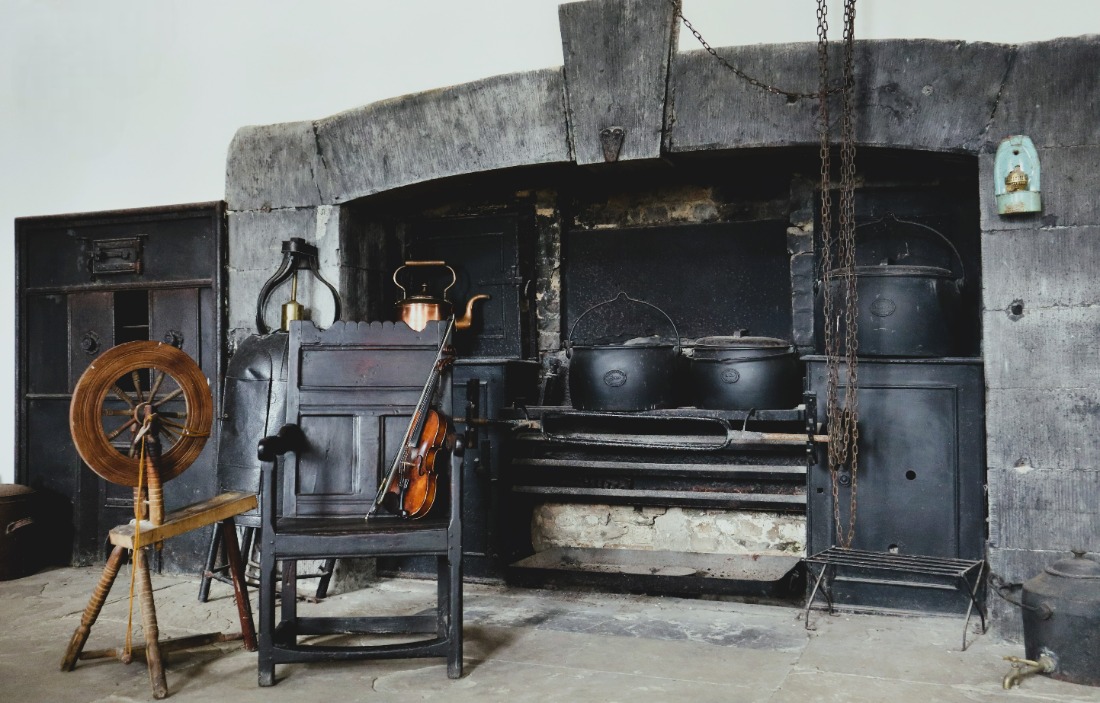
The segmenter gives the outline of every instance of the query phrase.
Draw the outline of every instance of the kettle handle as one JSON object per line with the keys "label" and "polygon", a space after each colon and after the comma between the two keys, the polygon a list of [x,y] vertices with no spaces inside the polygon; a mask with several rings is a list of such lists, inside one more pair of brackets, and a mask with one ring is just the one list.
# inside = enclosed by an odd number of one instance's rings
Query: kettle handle
{"label": "kettle handle", "polygon": [[426,261],[406,260],[403,265],[396,269],[393,275],[393,281],[398,288],[402,291],[402,299],[408,297],[406,289],[398,282],[397,277],[399,272],[408,267],[439,267],[448,269],[451,273],[452,277],[452,281],[444,289],[441,297],[446,300],[448,291],[454,286],[457,281],[457,275],[454,269],[441,260],[424,260]]}

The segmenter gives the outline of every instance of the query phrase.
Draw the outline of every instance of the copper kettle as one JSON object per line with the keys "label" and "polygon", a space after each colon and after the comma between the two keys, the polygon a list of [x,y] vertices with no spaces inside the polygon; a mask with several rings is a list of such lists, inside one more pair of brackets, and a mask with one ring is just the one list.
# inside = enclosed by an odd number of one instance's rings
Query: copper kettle
{"label": "copper kettle", "polygon": [[[443,261],[407,261],[393,273],[393,281],[402,292],[402,299],[396,302],[397,314],[400,321],[404,322],[411,328],[418,331],[423,330],[428,322],[448,319],[453,313],[452,303],[447,300],[446,295],[457,280],[456,271]],[[435,297],[430,294],[427,283],[423,284],[419,292],[410,296],[406,288],[399,283],[398,274],[407,267],[435,267],[446,268],[451,274],[452,280],[444,289],[441,297]],[[472,324],[472,315],[474,304],[480,300],[486,300],[492,297],[486,294],[473,295],[468,301],[463,316],[456,319],[455,326],[458,330],[468,329]]]}

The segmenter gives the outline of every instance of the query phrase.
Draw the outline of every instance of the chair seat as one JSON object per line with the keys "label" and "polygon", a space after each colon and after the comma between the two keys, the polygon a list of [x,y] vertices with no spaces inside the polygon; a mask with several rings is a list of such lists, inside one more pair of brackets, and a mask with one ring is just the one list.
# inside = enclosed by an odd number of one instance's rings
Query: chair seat
{"label": "chair seat", "polygon": [[316,518],[289,517],[278,519],[276,524],[274,554],[277,559],[363,556],[364,552],[364,540],[369,539],[371,556],[394,555],[438,555],[447,553],[449,544],[447,519],[404,520],[399,518],[323,517]]}

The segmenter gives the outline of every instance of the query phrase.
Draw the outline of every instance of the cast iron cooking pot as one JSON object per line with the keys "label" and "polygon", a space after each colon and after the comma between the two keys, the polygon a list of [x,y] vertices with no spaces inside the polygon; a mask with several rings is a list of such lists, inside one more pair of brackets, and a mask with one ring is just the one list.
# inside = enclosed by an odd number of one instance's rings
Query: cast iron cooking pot
{"label": "cast iron cooking pot", "polygon": [[[854,279],[858,300],[856,338],[859,356],[915,357],[943,357],[956,353],[955,331],[961,291],[964,281],[961,258],[953,244],[939,232],[922,224],[892,219],[897,223],[933,232],[948,246],[959,266],[959,273],[938,266],[906,265],[886,261],[880,264],[854,267]],[[843,313],[845,293],[849,284],[848,277],[834,269],[829,276],[829,289],[834,305],[835,317],[831,322],[843,340],[845,325]]]}
{"label": "cast iron cooking pot", "polygon": [[1023,585],[1023,622],[1026,657],[1035,662],[1044,653],[1054,661],[1054,670],[1049,674],[1054,678],[1083,685],[1100,686],[1100,563],[1085,557],[1085,551],[1074,551],[1074,557],[1056,562]]}
{"label": "cast iron cooking pot", "polygon": [[689,367],[692,396],[697,408],[725,410],[776,409],[792,408],[798,404],[801,385],[800,365],[795,351],[787,341],[775,338],[743,336],[740,332],[732,336],[716,336],[700,338],[696,341]]}
{"label": "cast iron cooking pot", "polygon": [[[674,376],[680,353],[679,335],[675,325],[664,311],[649,303],[619,293],[614,299],[597,304],[585,311],[573,324],[566,341],[566,352],[570,359],[568,386],[573,407],[580,410],[633,412],[668,407],[673,404]],[[621,343],[591,344],[573,343],[573,336],[577,326],[585,316],[597,309],[613,303],[633,303],[647,306],[656,310],[666,319],[671,327],[675,341],[667,341],[658,336],[637,337]]]}

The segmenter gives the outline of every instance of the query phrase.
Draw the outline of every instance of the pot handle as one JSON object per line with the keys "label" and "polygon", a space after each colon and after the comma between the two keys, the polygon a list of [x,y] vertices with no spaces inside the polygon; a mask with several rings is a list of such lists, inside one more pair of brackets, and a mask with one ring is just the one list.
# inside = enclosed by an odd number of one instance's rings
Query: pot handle
{"label": "pot handle", "polygon": [[405,261],[403,265],[396,269],[393,275],[393,281],[397,287],[402,291],[402,299],[408,298],[407,292],[404,286],[399,283],[397,277],[399,272],[408,267],[439,267],[448,269],[451,273],[452,277],[452,281],[444,289],[441,297],[445,300],[447,299],[447,293],[455,284],[457,280],[457,275],[454,269],[441,260],[417,261]]}
{"label": "pot handle", "polygon": [[681,348],[681,342],[677,327],[671,317],[660,308],[643,300],[633,298],[621,291],[615,298],[598,303],[585,310],[577,319],[570,328],[568,335],[563,345],[569,356],[573,341],[573,334],[577,326],[584,317],[598,308],[622,300],[641,304],[652,308],[658,311],[670,324],[673,330],[676,341],[675,349],[678,354]]}
{"label": "pot handle", "polygon": [[899,224],[909,225],[929,231],[935,235],[946,244],[953,254],[959,266],[959,273],[955,281],[956,285],[960,290],[965,284],[966,279],[964,264],[962,258],[955,245],[944,234],[929,226],[918,222],[900,219],[892,213],[888,213],[879,219],[860,224],[855,228],[857,229],[867,226],[871,226],[889,221],[895,222]]}

